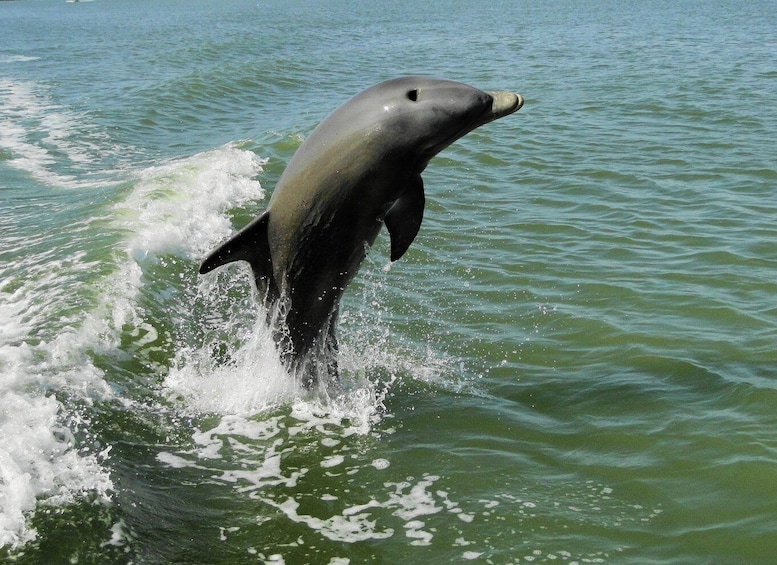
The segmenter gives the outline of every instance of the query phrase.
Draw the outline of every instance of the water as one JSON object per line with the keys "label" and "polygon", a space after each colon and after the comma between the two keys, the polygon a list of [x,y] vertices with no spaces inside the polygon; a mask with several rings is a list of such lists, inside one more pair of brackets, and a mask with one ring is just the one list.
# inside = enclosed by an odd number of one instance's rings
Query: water
{"label": "water", "polygon": [[[777,549],[777,213],[774,133],[777,129],[777,5],[773,2],[375,2],[62,2],[0,2],[0,560],[18,563],[591,563],[772,563]],[[490,89],[515,89],[527,99],[519,113],[472,132],[434,160],[425,174],[428,207],[419,237],[402,260],[391,266],[384,234],[345,297],[340,328],[345,394],[329,397],[298,391],[284,376],[243,268],[232,267],[203,278],[195,272],[208,250],[261,211],[287,160],[321,118],[358,91],[385,78],[412,73],[447,77]]]}

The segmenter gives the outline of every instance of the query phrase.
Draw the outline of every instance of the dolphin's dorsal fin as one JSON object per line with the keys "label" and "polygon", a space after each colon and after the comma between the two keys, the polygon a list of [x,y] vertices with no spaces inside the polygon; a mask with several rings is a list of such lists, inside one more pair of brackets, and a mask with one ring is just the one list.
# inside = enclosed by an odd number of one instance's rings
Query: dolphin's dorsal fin
{"label": "dolphin's dorsal fin", "polygon": [[251,266],[259,293],[267,296],[267,292],[274,289],[273,278],[273,268],[269,245],[267,228],[269,219],[269,211],[265,211],[258,217],[210,254],[202,263],[199,270],[199,274],[205,274],[220,266],[236,261],[246,260]]}
{"label": "dolphin's dorsal fin", "polygon": [[411,184],[393,204],[385,215],[384,220],[391,238],[391,261],[396,261],[405,253],[418,233],[423,217],[425,202],[422,178],[418,175]]}

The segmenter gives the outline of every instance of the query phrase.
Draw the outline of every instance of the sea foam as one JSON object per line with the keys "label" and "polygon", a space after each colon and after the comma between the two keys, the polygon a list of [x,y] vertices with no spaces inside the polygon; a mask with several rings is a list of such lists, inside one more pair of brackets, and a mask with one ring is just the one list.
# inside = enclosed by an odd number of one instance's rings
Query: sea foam
{"label": "sea foam", "polygon": [[115,155],[117,150],[110,142],[106,134],[91,125],[85,117],[53,101],[46,87],[38,83],[0,78],[0,148],[10,156],[4,163],[28,174],[42,185],[59,188],[75,188],[94,187],[103,181],[89,178],[90,168],[105,157]]}
{"label": "sea foam", "polygon": [[[123,234],[125,251],[104,260],[116,261],[106,278],[91,282],[101,290],[80,309],[66,308],[67,297],[95,267],[78,253],[59,260],[52,248],[0,266],[0,374],[0,547],[18,547],[37,537],[28,520],[40,503],[55,506],[71,504],[86,496],[109,502],[113,488],[109,464],[110,446],[84,449],[75,436],[90,438],[88,412],[78,407],[117,399],[110,376],[93,364],[93,352],[120,350],[123,331],[151,337],[156,331],[145,322],[139,300],[148,261],[165,252],[187,257],[201,254],[232,230],[224,211],[264,195],[255,176],[261,169],[261,160],[251,152],[228,146],[135,173],[132,189],[122,201],[109,210],[95,210],[95,214],[108,218],[108,228]],[[11,107],[4,114],[1,145],[14,156],[8,164],[25,170],[42,183],[68,187],[81,185],[76,179],[51,173],[49,152],[41,145],[27,144],[21,122],[31,120],[49,132],[46,143],[59,146],[75,162],[81,158],[78,150],[70,147],[67,132],[71,122],[67,114],[39,102],[30,87],[6,81],[0,82],[0,95]],[[142,338],[134,340],[134,347],[142,346]],[[118,399],[131,407],[131,399]]]}

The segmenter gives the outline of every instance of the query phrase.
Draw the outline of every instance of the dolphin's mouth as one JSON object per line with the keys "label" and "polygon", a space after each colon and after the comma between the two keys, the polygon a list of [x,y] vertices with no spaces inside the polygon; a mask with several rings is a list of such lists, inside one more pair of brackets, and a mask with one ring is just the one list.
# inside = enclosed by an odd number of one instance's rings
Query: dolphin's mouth
{"label": "dolphin's mouth", "polygon": [[492,104],[487,121],[491,121],[511,114],[518,110],[523,106],[524,100],[520,94],[504,91],[489,91],[487,92],[492,98]]}

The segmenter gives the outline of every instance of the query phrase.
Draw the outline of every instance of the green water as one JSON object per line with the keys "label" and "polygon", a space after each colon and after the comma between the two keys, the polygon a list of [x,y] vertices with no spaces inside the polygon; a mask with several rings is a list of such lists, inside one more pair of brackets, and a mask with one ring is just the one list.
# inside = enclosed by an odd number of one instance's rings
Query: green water
{"label": "green water", "polygon": [[[770,564],[777,552],[777,154],[773,140],[777,125],[777,5],[773,2],[391,2],[107,1],[69,3],[45,1],[0,2],[0,561],[11,563],[543,563]],[[383,234],[344,299],[340,323],[344,393],[327,398],[298,391],[282,371],[244,269],[234,267],[200,278],[196,267],[208,251],[263,210],[283,167],[316,124],[346,99],[371,84],[402,74],[428,74],[521,93],[527,101],[519,113],[472,132],[433,160],[424,176],[428,204],[420,234],[403,259],[389,266],[387,237]]]}

